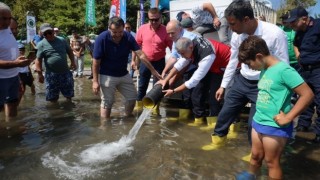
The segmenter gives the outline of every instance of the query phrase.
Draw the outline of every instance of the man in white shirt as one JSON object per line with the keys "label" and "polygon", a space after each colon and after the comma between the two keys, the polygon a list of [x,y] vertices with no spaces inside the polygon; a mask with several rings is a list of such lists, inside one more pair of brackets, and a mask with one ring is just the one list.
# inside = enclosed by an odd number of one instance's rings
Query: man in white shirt
{"label": "man in white shirt", "polygon": [[224,145],[230,127],[237,117],[243,107],[249,102],[251,102],[251,106],[248,124],[249,124],[249,128],[248,137],[251,142],[251,126],[252,118],[255,112],[255,108],[258,90],[257,85],[259,79],[260,71],[251,70],[246,64],[241,64],[241,70],[237,72],[238,58],[238,49],[242,41],[250,35],[256,35],[262,37],[266,42],[271,54],[275,56],[280,60],[289,63],[286,35],[280,28],[275,25],[255,19],[251,5],[249,1],[237,0],[231,3],[225,11],[225,16],[229,24],[229,26],[233,32],[231,40],[231,57],[228,65],[225,71],[220,89],[216,93],[216,98],[221,101],[225,90],[228,86],[231,80],[234,79],[234,83],[231,87],[224,101],[224,104],[218,116],[218,119],[213,134],[211,135],[212,143],[201,148],[204,150],[214,150]]}
{"label": "man in white shirt", "polygon": [[29,60],[23,56],[19,56],[18,44],[17,43],[14,36],[9,27],[12,19],[11,10],[6,4],[0,2],[0,40],[1,38],[0,45],[0,85],[1,83],[0,90],[0,112],[4,108],[6,117],[13,117],[17,115],[17,109],[19,98],[19,87],[20,85],[18,73],[18,67],[28,66],[32,62]]}

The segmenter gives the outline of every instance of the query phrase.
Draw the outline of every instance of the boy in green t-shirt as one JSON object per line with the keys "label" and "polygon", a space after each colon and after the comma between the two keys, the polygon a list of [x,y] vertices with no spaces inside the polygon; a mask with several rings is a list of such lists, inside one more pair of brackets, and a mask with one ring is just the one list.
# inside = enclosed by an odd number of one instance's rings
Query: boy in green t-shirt
{"label": "boy in green t-shirt", "polygon": [[[295,69],[280,61],[275,57],[271,55],[264,40],[257,36],[250,36],[245,40],[243,41],[239,48],[238,58],[240,62],[247,64],[251,69],[261,71],[260,78],[258,85],[258,96],[256,104],[256,112],[253,118],[252,127],[252,145],[249,171],[243,172],[237,175],[237,180],[246,180],[255,179],[255,175],[261,166],[263,159],[266,161],[268,167],[270,179],[282,179],[282,171],[280,165],[280,160],[281,154],[285,146],[287,139],[292,136],[293,126],[293,119],[297,117],[311,102],[314,96],[312,91]],[[290,101],[293,92],[297,93],[300,96],[297,102],[292,108]]]}

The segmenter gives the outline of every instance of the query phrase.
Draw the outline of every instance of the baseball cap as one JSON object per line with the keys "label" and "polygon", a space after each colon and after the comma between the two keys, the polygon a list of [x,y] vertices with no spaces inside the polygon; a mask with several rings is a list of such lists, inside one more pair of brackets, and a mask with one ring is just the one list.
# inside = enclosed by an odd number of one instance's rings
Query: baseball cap
{"label": "baseball cap", "polygon": [[55,26],[54,31],[58,31],[60,30],[56,27]]}
{"label": "baseball cap", "polygon": [[182,19],[180,23],[183,28],[188,28],[192,27],[193,23],[192,19],[190,17]]}
{"label": "baseball cap", "polygon": [[301,17],[306,16],[308,16],[308,12],[302,7],[300,6],[296,8],[289,11],[288,16],[289,17],[285,20],[283,21],[289,23],[290,23],[296,20]]}
{"label": "baseball cap", "polygon": [[180,11],[177,15],[176,18],[180,23],[182,20],[182,15],[186,13],[184,11]]}
{"label": "baseball cap", "polygon": [[43,34],[45,31],[52,30],[53,30],[50,24],[48,23],[44,23],[40,26],[40,30]]}

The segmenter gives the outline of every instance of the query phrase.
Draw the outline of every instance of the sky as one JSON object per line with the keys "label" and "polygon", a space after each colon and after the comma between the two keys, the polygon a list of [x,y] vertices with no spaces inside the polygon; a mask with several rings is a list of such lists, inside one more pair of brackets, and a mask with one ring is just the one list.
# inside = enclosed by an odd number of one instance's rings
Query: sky
{"label": "sky", "polygon": [[[320,14],[320,0],[317,0],[317,2],[315,6],[308,8],[308,11],[311,16],[315,14]],[[270,0],[273,5],[274,10],[275,9],[279,9],[280,7],[280,2],[281,4],[283,0]]]}

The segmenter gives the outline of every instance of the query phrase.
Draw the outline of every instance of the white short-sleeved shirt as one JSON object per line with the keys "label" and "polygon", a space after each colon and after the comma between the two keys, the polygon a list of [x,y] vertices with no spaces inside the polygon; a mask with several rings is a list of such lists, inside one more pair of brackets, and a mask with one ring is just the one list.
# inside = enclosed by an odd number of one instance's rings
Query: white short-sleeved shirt
{"label": "white short-sleeved shirt", "polygon": [[[19,51],[17,42],[10,29],[8,28],[9,29],[0,30],[0,60],[9,61],[13,61],[17,59],[19,55]],[[2,79],[14,77],[18,75],[18,68],[10,68],[8,69],[0,69],[0,78]]]}

